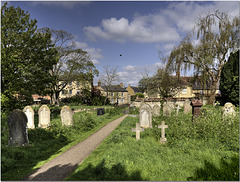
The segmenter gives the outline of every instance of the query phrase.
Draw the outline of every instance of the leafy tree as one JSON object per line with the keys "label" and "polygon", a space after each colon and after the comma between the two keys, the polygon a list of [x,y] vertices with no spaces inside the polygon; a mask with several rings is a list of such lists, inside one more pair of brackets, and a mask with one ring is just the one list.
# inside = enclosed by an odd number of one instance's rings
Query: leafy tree
{"label": "leafy tree", "polygon": [[224,103],[227,102],[231,102],[235,105],[239,105],[239,50],[235,53],[231,53],[231,54],[226,64],[223,66],[221,74],[220,85],[220,89]]}
{"label": "leafy tree", "polygon": [[26,97],[31,97],[32,93],[42,94],[46,92],[46,88],[50,88],[51,76],[48,70],[51,70],[56,62],[56,51],[51,41],[51,35],[47,30],[45,33],[41,33],[37,32],[37,21],[34,19],[30,19],[30,15],[19,7],[15,8],[12,6],[7,7],[7,2],[1,7],[1,90],[2,94],[9,98],[4,100],[12,104],[5,104],[9,106],[9,105],[14,106],[14,101],[17,96],[25,96],[19,98],[26,100]]}
{"label": "leafy tree", "polygon": [[154,97],[158,96],[155,94],[158,94],[163,97],[172,97],[176,95],[181,89],[185,87],[182,83],[182,80],[181,80],[176,77],[171,75],[169,71],[164,68],[158,68],[158,69],[154,75],[152,77],[146,76],[142,79],[139,82],[139,88],[140,88],[147,92],[147,93],[150,97]]}
{"label": "leafy tree", "polygon": [[239,17],[229,17],[227,13],[216,11],[213,13],[209,14],[204,17],[200,17],[196,23],[196,29],[198,44],[194,45],[192,40],[193,34],[189,34],[182,40],[178,46],[173,49],[168,60],[168,67],[176,71],[180,71],[181,68],[188,70],[193,66],[197,74],[205,75],[205,82],[211,82],[210,94],[209,98],[208,103],[213,105],[215,101],[215,95],[217,88],[217,84],[219,83],[222,69],[228,57],[228,53],[238,48],[239,44]]}
{"label": "leafy tree", "polygon": [[47,28],[43,28],[38,30],[40,32],[50,32],[52,36],[52,41],[55,45],[58,52],[58,59],[56,63],[51,70],[52,84],[51,90],[52,92],[51,98],[53,104],[58,104],[58,106],[60,102],[59,97],[61,91],[65,89],[68,83],[75,81],[80,83],[84,86],[83,89],[91,89],[93,86],[93,76],[98,75],[98,71],[96,70],[94,65],[90,59],[90,57],[87,52],[80,49],[75,48],[75,43],[72,41],[74,37],[69,33],[63,30],[55,30]]}

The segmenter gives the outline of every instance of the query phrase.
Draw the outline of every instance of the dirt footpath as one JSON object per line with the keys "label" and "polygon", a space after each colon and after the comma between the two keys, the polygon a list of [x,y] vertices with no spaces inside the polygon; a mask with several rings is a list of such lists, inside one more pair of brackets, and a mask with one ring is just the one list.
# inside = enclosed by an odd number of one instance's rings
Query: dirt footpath
{"label": "dirt footpath", "polygon": [[74,171],[80,162],[81,163],[106,137],[122,122],[123,118],[124,119],[128,116],[126,115],[123,116],[109,123],[95,133],[85,140],[72,147],[72,148],[50,161],[34,172],[27,176],[24,180],[27,181],[61,181]]}

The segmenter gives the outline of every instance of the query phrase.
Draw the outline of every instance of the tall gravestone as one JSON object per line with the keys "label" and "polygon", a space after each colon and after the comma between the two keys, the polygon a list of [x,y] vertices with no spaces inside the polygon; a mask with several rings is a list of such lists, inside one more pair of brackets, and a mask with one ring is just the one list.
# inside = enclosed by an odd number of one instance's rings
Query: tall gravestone
{"label": "tall gravestone", "polygon": [[139,119],[140,127],[147,128],[152,128],[152,116],[151,107],[147,104],[145,104],[141,106],[139,113]]}
{"label": "tall gravestone", "polygon": [[33,129],[35,128],[34,121],[34,111],[31,106],[26,106],[23,110],[23,111],[26,115],[28,120],[27,125],[28,128]]}
{"label": "tall gravestone", "polygon": [[187,99],[187,100],[184,101],[184,113],[188,113],[192,111],[191,101]]}
{"label": "tall gravestone", "polygon": [[73,113],[70,107],[66,106],[63,106],[60,113],[61,119],[62,121],[62,125],[70,126],[73,125]]}
{"label": "tall gravestone", "polygon": [[39,122],[38,127],[44,128],[48,128],[46,127],[50,126],[50,110],[47,105],[42,105],[39,110],[38,112],[39,116]]}
{"label": "tall gravestone", "polygon": [[24,112],[18,109],[15,109],[10,115],[8,119],[9,133],[9,138],[8,145],[17,146],[21,146],[28,145],[29,143],[27,129],[27,124],[28,120],[27,117]]}
{"label": "tall gravestone", "polygon": [[174,110],[174,104],[170,102],[164,102],[163,107],[163,116],[167,116],[167,117],[171,116],[171,112]]}
{"label": "tall gravestone", "polygon": [[153,108],[153,116],[159,116],[160,114],[160,106],[158,105],[154,105]]}

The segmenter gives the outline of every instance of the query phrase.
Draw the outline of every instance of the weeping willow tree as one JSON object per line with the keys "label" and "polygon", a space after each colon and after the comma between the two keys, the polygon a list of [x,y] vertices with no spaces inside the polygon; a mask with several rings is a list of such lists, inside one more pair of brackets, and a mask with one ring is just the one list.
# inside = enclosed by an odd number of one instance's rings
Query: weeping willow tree
{"label": "weeping willow tree", "polygon": [[[220,79],[221,71],[228,58],[230,52],[236,51],[239,45],[239,17],[230,17],[227,13],[216,11],[214,12],[198,19],[193,30],[193,33],[189,34],[182,40],[178,46],[174,47],[169,57],[167,65],[169,69],[175,70],[178,74],[176,75],[180,76],[180,70],[184,70],[186,71],[193,67],[195,71],[196,75],[201,75],[204,83],[209,82],[211,83],[210,92],[208,103],[213,105],[215,101],[215,94],[217,89],[217,85]],[[193,39],[196,34],[196,38],[195,45]]]}

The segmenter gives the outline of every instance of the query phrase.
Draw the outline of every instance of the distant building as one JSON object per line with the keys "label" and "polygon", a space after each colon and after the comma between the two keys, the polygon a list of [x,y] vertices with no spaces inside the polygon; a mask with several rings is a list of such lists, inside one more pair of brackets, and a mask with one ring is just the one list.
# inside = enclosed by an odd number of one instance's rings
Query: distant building
{"label": "distant building", "polygon": [[[107,86],[101,84],[101,83],[100,79],[98,82],[98,86],[95,87],[95,88],[100,90],[102,95],[106,97],[107,96],[110,101],[111,104],[115,104],[115,103],[119,105],[125,104],[129,104],[130,102],[130,95],[129,95],[127,90],[124,88],[123,83],[121,83],[118,85],[112,85],[108,88]],[[107,90],[108,92],[108,97],[107,94]]]}
{"label": "distant building", "polygon": [[142,93],[142,92],[138,87],[130,86],[130,83],[127,88],[126,86],[126,90],[128,91],[128,95],[129,94],[132,96],[138,93]]}

